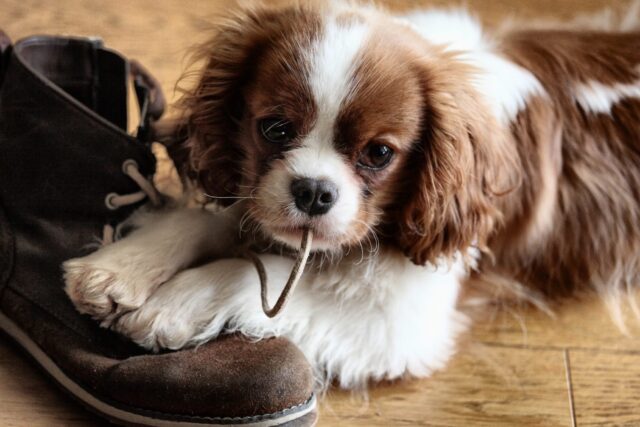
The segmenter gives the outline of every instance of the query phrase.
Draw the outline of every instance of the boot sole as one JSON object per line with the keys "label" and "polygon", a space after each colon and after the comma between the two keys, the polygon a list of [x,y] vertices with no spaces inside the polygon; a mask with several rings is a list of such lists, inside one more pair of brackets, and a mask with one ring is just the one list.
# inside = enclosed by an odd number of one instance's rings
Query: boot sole
{"label": "boot sole", "polygon": [[[193,417],[193,420],[173,419],[176,415],[156,413],[148,410],[118,407],[112,403],[108,403],[88,392],[64,373],[47,354],[43,352],[37,344],[10,319],[0,312],[0,328],[31,356],[40,367],[63,389],[89,410],[118,424],[136,426],[171,427],[235,426],[252,427],[273,427],[277,426],[290,427],[314,426],[317,421],[317,402],[314,394],[303,404],[274,413],[243,417]],[[154,415],[148,415],[140,412],[151,413]]]}

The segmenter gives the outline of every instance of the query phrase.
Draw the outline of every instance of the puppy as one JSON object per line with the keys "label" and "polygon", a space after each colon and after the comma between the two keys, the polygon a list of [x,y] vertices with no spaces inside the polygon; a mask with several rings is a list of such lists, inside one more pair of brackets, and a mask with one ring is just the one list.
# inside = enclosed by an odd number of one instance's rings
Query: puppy
{"label": "puppy", "polygon": [[[525,284],[535,295],[564,296],[580,288],[615,294],[637,282],[640,269],[640,32],[628,31],[514,29],[486,32],[477,21],[462,11],[420,11],[398,17],[371,6],[333,2],[324,5],[303,3],[286,7],[258,6],[241,9],[220,23],[215,37],[202,48],[203,67],[198,82],[182,101],[184,116],[171,134],[186,136],[170,149],[182,173],[226,209],[212,211],[192,209],[137,213],[130,221],[137,229],[127,237],[88,256],[65,263],[66,290],[78,309],[151,350],[197,345],[224,332],[237,331],[254,338],[286,336],[301,348],[319,375],[346,388],[363,387],[368,381],[426,375],[443,366],[454,351],[457,336],[467,323],[456,306],[461,284],[472,272]],[[305,227],[313,230],[312,257],[286,310],[273,320],[261,312],[258,276],[252,262],[232,256],[248,244],[258,249],[269,278],[272,297],[283,288]]]}

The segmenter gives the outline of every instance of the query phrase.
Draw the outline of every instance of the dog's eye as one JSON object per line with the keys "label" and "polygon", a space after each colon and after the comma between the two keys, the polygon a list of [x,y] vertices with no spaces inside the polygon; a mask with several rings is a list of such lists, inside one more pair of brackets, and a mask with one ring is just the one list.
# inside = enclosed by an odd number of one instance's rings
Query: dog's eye
{"label": "dog's eye", "polygon": [[259,130],[264,139],[272,143],[276,143],[280,144],[289,142],[295,137],[294,132],[293,125],[285,119],[276,117],[262,119],[259,123]]}
{"label": "dog's eye", "polygon": [[378,143],[371,143],[365,147],[358,161],[358,165],[365,168],[377,170],[386,167],[390,162],[393,156],[393,151],[389,146]]}

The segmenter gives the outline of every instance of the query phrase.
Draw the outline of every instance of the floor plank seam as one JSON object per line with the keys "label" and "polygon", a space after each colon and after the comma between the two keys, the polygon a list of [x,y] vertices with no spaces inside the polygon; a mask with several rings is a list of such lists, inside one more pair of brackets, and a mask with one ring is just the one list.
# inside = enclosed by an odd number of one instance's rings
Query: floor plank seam
{"label": "floor plank seam", "polygon": [[582,351],[592,353],[623,355],[640,356],[640,350],[615,349],[611,348],[575,346],[560,346],[548,345],[526,344],[502,343],[500,342],[480,340],[475,342],[489,347],[514,349],[531,350],[542,350],[559,351],[569,350]]}
{"label": "floor plank seam", "polygon": [[570,413],[571,419],[571,423],[572,427],[577,427],[576,417],[575,410],[574,397],[572,379],[569,351],[566,347],[563,352],[566,377],[567,385],[567,390],[569,398]]}

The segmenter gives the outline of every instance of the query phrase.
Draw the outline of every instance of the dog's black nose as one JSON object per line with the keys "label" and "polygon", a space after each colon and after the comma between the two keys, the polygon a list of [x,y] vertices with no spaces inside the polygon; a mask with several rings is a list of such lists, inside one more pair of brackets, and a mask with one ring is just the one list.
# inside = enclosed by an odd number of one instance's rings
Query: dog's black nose
{"label": "dog's black nose", "polygon": [[338,190],[336,185],[330,181],[322,179],[300,178],[292,181],[291,186],[291,192],[294,198],[297,208],[311,216],[320,215],[327,213],[335,203],[338,197]]}

